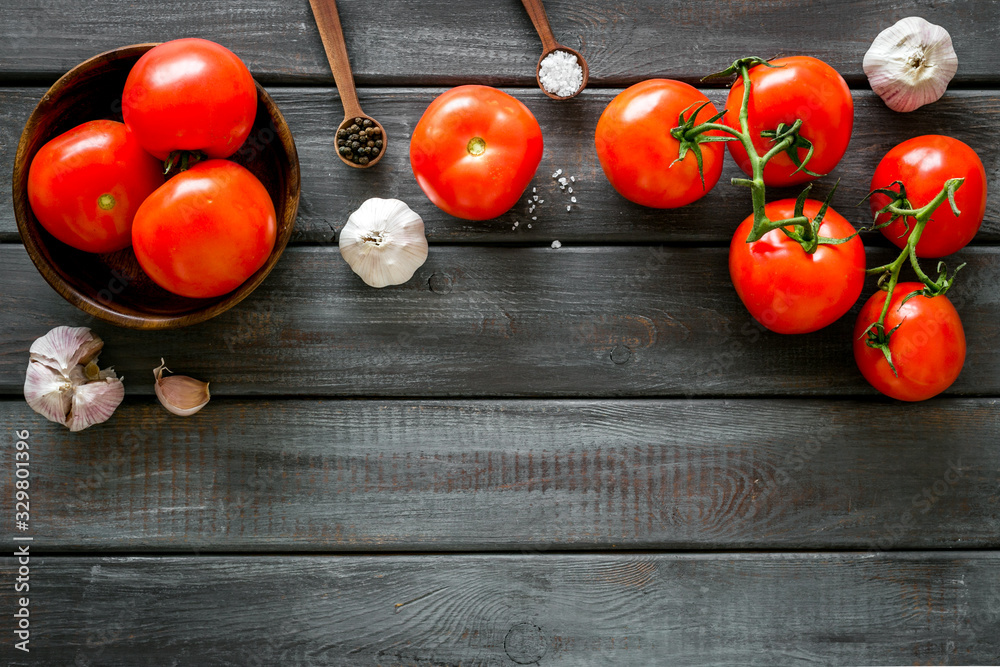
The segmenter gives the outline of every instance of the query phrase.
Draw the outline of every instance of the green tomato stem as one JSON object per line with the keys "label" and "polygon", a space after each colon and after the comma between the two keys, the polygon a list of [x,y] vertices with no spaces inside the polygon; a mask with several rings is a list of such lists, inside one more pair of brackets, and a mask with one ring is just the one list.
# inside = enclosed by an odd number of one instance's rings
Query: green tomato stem
{"label": "green tomato stem", "polygon": [[734,65],[743,81],[743,94],[738,118],[740,130],[715,122],[706,122],[692,128],[685,133],[690,138],[709,131],[718,131],[728,134],[740,142],[750,162],[751,179],[733,178],[732,184],[749,187],[751,191],[753,212],[753,224],[747,243],[758,241],[771,230],[780,229],[790,238],[801,244],[806,252],[814,252],[819,233],[806,216],[797,216],[781,221],[771,221],[765,213],[766,201],[766,188],[763,178],[764,167],[771,159],[793,147],[798,131],[802,125],[802,120],[796,120],[789,130],[784,131],[783,138],[775,142],[764,156],[758,155],[749,127],[748,112],[751,88],[749,70],[755,63],[752,59],[749,63],[741,61]]}
{"label": "green tomato stem", "polygon": [[949,287],[946,275],[940,282],[932,279],[923,272],[919,265],[916,249],[923,232],[933,213],[947,200],[953,197],[955,191],[964,183],[964,179],[949,179],[943,186],[940,192],[926,205],[918,209],[913,209],[911,204],[903,198],[886,206],[882,211],[892,213],[892,219],[900,217],[912,217],[914,221],[912,230],[898,257],[892,263],[866,270],[867,275],[889,274],[888,284],[883,289],[888,293],[879,318],[869,329],[875,328],[879,332],[884,332],[884,325],[891,299],[903,265],[909,262],[920,280],[930,292],[941,294]]}

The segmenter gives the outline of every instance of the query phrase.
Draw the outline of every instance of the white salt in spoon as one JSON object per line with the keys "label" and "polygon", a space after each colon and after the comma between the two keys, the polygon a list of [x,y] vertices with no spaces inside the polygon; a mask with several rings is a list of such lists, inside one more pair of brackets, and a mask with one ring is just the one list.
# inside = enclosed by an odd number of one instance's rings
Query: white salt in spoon
{"label": "white salt in spoon", "polygon": [[[559,43],[554,37],[542,0],[522,0],[532,22],[541,39],[543,51],[536,68],[536,80],[540,88],[548,97],[558,100],[570,99],[576,96],[587,86],[589,78],[589,69],[586,61],[580,53]],[[582,70],[582,80],[578,89],[570,95],[560,96],[552,93],[543,86],[540,77],[542,62],[551,53],[561,51],[575,56]]]}

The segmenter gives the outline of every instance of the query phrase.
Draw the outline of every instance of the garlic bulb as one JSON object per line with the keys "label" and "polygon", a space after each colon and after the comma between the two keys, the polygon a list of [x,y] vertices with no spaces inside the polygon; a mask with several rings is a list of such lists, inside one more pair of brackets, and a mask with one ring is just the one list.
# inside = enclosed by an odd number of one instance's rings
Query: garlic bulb
{"label": "garlic bulb", "polygon": [[342,256],[356,273],[370,286],[378,288],[405,283],[426,260],[428,253],[428,248],[422,219],[403,202],[395,199],[372,198],[366,201],[350,217],[340,234],[339,245]]}
{"label": "garlic bulb", "polygon": [[161,357],[161,365],[153,370],[155,379],[154,390],[161,404],[171,413],[181,416],[190,416],[202,409],[210,401],[209,383],[199,381],[186,376],[174,375],[162,377],[163,371],[169,371]]}
{"label": "garlic bulb", "polygon": [[941,98],[957,70],[958,62],[948,31],[919,17],[909,17],[901,20],[878,35],[865,55],[863,67],[872,88],[892,110],[907,113]]}
{"label": "garlic bulb", "polygon": [[48,420],[65,425],[72,431],[78,431],[109,419],[124,397],[124,386],[111,367],[101,371],[97,365],[97,358],[103,347],[103,341],[88,328],[59,326],[31,344],[23,394],[29,406]]}

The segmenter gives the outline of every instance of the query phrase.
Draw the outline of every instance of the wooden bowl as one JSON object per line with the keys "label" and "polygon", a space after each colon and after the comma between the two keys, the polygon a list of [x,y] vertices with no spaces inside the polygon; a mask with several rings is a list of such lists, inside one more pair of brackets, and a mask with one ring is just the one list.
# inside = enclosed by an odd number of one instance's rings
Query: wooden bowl
{"label": "wooden bowl", "polygon": [[55,239],[37,221],[27,200],[28,169],[35,154],[47,141],[88,120],[109,119],[121,121],[121,97],[127,74],[140,56],[157,44],[138,44],[117,49],[90,58],[66,73],[47,91],[27,121],[17,149],[13,178],[13,201],[18,230],[28,254],[46,281],[65,299],[88,314],[123,327],[146,330],[175,328],[201,322],[228,310],[249,295],[272,270],[292,235],[300,194],[300,174],[296,148],[286,121],[269,95],[257,83],[258,101],[256,120],[247,143],[230,159],[248,168],[262,182],[272,198],[277,217],[277,235],[275,245],[265,264],[237,289],[223,296],[206,299],[183,298],[159,287],[143,273],[130,247],[110,254],[93,254],[76,250]]}

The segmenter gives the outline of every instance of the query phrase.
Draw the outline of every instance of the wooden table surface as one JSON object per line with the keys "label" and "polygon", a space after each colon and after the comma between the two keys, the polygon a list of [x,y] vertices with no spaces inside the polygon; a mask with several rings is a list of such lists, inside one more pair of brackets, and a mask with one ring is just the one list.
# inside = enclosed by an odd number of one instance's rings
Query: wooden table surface
{"label": "wooden table surface", "polygon": [[[619,198],[602,175],[592,144],[600,111],[622,87],[655,76],[694,82],[743,55],[811,54],[830,62],[851,84],[857,115],[849,154],[817,191],[842,178],[837,207],[858,225],[868,214],[855,208],[880,157],[897,142],[922,133],[950,133],[979,151],[994,189],[1000,165],[1000,5],[982,0],[899,2],[889,0],[734,2],[547,0],[555,36],[587,55],[591,87],[572,102],[549,101],[533,84],[540,44],[519,1],[341,0],[340,9],[362,103],[394,139],[386,158],[372,171],[351,171],[337,161],[332,140],[341,108],[307,2],[96,0],[74,10],[55,0],[3,0],[0,27],[0,166],[9,175],[18,136],[33,107],[56,77],[87,57],[118,46],[195,35],[222,42],[240,55],[282,108],[297,142],[304,184],[294,239],[273,273],[247,301],[210,322],[177,331],[135,333],[94,320],[67,304],[42,280],[19,242],[8,191],[0,191],[0,410],[5,428],[0,454],[0,518],[8,555],[0,559],[0,660],[11,665],[557,665],[1000,664],[1000,199],[991,192],[982,231],[953,261],[969,262],[951,295],[965,323],[970,351],[961,377],[943,396],[915,406],[889,401],[870,388],[854,366],[850,336],[857,310],[816,334],[784,338],[762,331],[741,305],[728,279],[726,248],[735,225],[749,212],[749,194],[727,184],[737,169],[729,159],[720,185],[696,205],[675,211],[646,210]],[[525,204],[494,221],[466,222],[442,214],[419,190],[408,163],[408,137],[425,106],[447,87],[463,83],[497,84],[525,102],[541,123],[546,149],[533,185],[545,200],[529,230]],[[74,435],[29,410],[21,395],[29,344],[56,325],[91,326],[107,341],[102,360],[124,374],[127,397],[111,422]],[[961,63],[944,99],[907,116],[888,111],[868,87],[860,63],[877,32],[911,14],[948,28]],[[402,198],[424,217],[431,246],[429,260],[406,285],[377,291],[363,285],[340,258],[335,239],[351,211],[370,196]],[[152,395],[152,370],[163,356],[174,369],[212,382],[213,401],[194,418],[167,415]],[[13,536],[30,536],[30,654],[13,649],[17,564]],[[30,431],[31,523],[27,533],[14,529],[14,432]],[[558,169],[576,177],[574,207],[550,175]],[[885,243],[868,235],[870,265],[890,257]],[[706,91],[718,104],[725,89]]]}

